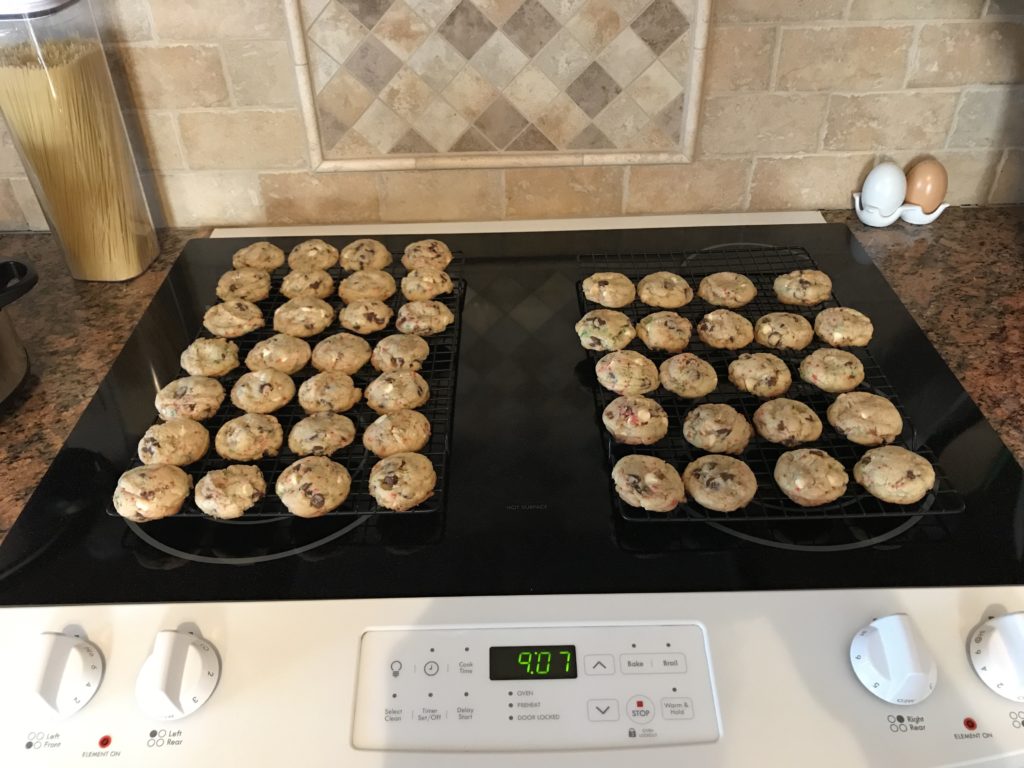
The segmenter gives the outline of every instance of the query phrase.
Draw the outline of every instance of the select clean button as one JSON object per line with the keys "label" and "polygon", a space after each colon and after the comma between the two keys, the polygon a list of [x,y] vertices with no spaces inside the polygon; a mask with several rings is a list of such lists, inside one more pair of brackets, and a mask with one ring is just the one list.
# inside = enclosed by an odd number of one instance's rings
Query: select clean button
{"label": "select clean button", "polygon": [[655,654],[620,654],[620,671],[624,674],[682,674],[687,671],[685,654],[676,653],[659,653]]}

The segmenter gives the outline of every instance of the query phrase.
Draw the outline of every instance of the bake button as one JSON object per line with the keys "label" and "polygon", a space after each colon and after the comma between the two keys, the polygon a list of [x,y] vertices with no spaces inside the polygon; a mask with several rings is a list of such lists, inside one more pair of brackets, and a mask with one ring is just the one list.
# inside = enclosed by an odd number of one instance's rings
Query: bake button
{"label": "bake button", "polygon": [[650,722],[654,717],[654,706],[650,698],[645,695],[639,694],[628,699],[626,704],[628,716],[632,721],[642,724]]}
{"label": "bake button", "polygon": [[619,718],[619,705],[617,700],[613,699],[592,699],[587,702],[588,714],[588,719],[593,722],[612,721],[617,721]]}
{"label": "bake button", "polygon": [[593,655],[586,655],[584,658],[584,669],[586,674],[591,675],[610,675],[615,673],[614,657],[610,654],[597,654]]}
{"label": "bake button", "polygon": [[669,720],[679,720],[692,719],[694,715],[692,700],[689,698],[675,697],[677,698],[665,698],[661,699],[661,709],[663,718]]}

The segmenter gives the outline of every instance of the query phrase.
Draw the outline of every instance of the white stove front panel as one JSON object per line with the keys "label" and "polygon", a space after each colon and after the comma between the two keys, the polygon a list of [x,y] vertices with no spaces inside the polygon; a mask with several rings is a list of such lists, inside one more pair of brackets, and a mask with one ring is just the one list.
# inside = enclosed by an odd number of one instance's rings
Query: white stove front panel
{"label": "white stove front panel", "polygon": [[[541,596],[265,603],[0,608],[0,765],[11,768],[93,764],[208,767],[224,765],[371,768],[513,768],[528,762],[539,768],[608,768],[642,760],[650,768],[686,765],[857,767],[982,766],[1006,768],[1024,766],[1024,705],[995,694],[975,672],[968,655],[982,646],[974,629],[990,617],[1024,609],[1024,587],[877,591]],[[864,688],[851,667],[850,641],[875,618],[902,612],[910,616],[919,645],[909,659],[934,659],[937,675],[933,693],[912,706],[890,705]],[[575,645],[577,678],[491,681],[490,647],[512,648],[496,662],[510,674],[536,675]],[[100,652],[105,666],[98,690],[77,713],[65,702],[96,675],[85,640]],[[459,698],[474,701],[472,727],[458,732]],[[385,721],[390,701],[408,701],[410,721]],[[40,650],[54,657],[64,679],[42,674]],[[1002,666],[1016,657],[1012,642],[989,650]],[[44,635],[78,625],[82,637],[65,643]],[[60,719],[35,691],[39,687],[70,713]],[[586,666],[600,660],[615,673],[588,676]],[[558,721],[517,718],[530,712],[563,715]],[[428,702],[443,697],[448,721]],[[1024,660],[1003,679],[1013,686]],[[473,673],[458,673],[459,663],[473,663]],[[638,735],[649,726],[657,736]],[[518,706],[533,698],[540,706]]]}

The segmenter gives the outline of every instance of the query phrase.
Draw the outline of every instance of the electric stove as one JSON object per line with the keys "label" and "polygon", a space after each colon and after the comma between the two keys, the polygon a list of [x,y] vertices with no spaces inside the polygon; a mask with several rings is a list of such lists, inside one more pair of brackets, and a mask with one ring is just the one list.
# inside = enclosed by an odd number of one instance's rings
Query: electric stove
{"label": "electric stove", "polygon": [[[153,417],[153,396],[178,373],[178,354],[198,332],[217,279],[245,239],[197,240],[189,243],[0,550],[0,671],[11,682],[0,695],[0,755],[5,765],[62,765],[92,757],[171,765],[185,759],[202,766],[227,753],[261,766],[294,759],[309,765],[516,765],[528,757],[547,765],[618,765],[639,748],[650,763],[841,765],[1017,764],[1024,749],[1024,651],[1021,469],[844,225],[782,226],[447,235],[465,291],[441,503],[427,515],[362,514],[229,525],[190,515],[137,526],[109,514],[109,495]],[[895,399],[911,428],[904,440],[933,459],[942,479],[927,506],[905,510],[859,502],[838,513],[644,516],[622,508],[609,485],[610,444],[600,425],[592,368],[572,329],[581,314],[578,281],[604,264],[643,273],[647,265],[729,265],[750,254],[801,259],[833,277],[835,300],[871,316],[876,333],[865,353],[873,385]],[[394,254],[419,236],[381,236]],[[286,251],[304,237],[270,237]]]}

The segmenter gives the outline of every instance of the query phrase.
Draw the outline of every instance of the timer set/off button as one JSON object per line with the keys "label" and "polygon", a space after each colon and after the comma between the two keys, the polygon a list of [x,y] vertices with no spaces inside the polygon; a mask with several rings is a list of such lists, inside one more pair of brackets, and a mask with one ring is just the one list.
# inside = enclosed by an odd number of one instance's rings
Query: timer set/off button
{"label": "timer set/off button", "polygon": [[439,671],[439,666],[436,661],[430,660],[432,661],[427,661],[424,665],[423,670],[426,675],[431,677],[437,675]]}

